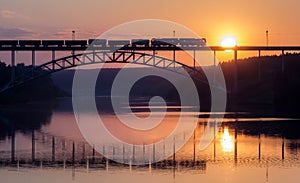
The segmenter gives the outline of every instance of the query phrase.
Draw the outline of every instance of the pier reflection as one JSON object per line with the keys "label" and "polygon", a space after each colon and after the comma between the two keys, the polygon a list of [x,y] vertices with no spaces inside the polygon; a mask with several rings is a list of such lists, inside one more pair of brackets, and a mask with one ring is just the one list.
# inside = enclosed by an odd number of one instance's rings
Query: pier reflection
{"label": "pier reflection", "polygon": [[[275,133],[271,136],[269,130],[267,135],[261,131],[254,135],[249,135],[249,131],[245,128],[245,124],[239,124],[223,123],[216,137],[209,147],[201,152],[198,148],[199,141],[206,124],[199,124],[196,129],[194,135],[189,139],[188,143],[173,156],[159,162],[141,166],[134,166],[130,163],[132,159],[123,161],[128,162],[127,165],[115,162],[103,156],[99,153],[85,141],[78,141],[41,132],[38,130],[32,130],[23,134],[14,128],[12,128],[8,137],[0,141],[0,160],[3,166],[21,166],[28,165],[40,167],[54,166],[58,168],[75,167],[84,167],[89,171],[95,169],[103,169],[107,170],[111,167],[128,167],[132,169],[148,167],[149,171],[156,169],[168,169],[172,168],[179,169],[184,168],[200,170],[205,173],[207,163],[218,164],[231,164],[235,166],[300,166],[300,160],[299,155],[300,139],[290,138]],[[107,151],[115,146],[103,146]],[[287,126],[291,122],[286,122]],[[269,124],[264,124],[261,126],[266,126]],[[274,125],[273,123],[268,125]]]}

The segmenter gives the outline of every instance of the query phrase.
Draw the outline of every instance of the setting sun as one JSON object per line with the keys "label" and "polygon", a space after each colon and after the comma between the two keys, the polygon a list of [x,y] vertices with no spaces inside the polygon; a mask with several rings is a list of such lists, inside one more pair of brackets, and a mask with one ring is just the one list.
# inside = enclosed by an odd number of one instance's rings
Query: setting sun
{"label": "setting sun", "polygon": [[222,47],[233,47],[237,45],[236,39],[233,37],[226,37],[222,39],[221,44]]}

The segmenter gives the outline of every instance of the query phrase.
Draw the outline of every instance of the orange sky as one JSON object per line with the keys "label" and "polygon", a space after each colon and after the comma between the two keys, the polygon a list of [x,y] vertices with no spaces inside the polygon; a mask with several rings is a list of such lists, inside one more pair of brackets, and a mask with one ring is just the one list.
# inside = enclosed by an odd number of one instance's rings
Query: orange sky
{"label": "orange sky", "polygon": [[156,0],[147,1],[137,0],[112,0],[108,1],[100,0],[64,0],[66,1],[56,0],[41,1],[31,0],[22,1],[16,0],[0,0],[0,38],[20,38],[33,37],[40,38],[59,37],[70,38],[70,30],[75,29],[79,38],[95,37],[110,28],[124,22],[140,19],[153,18],[170,20],[185,25],[207,39],[209,44],[214,45],[219,44],[221,38],[228,34],[236,36],[240,45],[265,45],[265,31],[268,29],[270,33],[270,44],[275,45],[298,45],[300,41],[300,25],[298,21],[300,17],[300,13],[298,9],[300,5],[299,0],[278,0],[274,1],[268,0],[254,0],[250,1],[242,0],[216,0],[212,1],[190,0],[183,1],[179,0],[166,1]]}
{"label": "orange sky", "polygon": [[[24,1],[14,0],[0,0],[0,39],[71,39],[71,30],[76,30],[76,39],[84,39],[98,36],[103,32],[122,23],[134,20],[145,19],[163,19],[173,21],[186,26],[197,33],[199,36],[207,38],[208,45],[219,45],[223,37],[229,35],[236,37],[239,45],[266,45],[266,40],[265,31],[269,29],[269,45],[299,45],[300,41],[300,24],[298,21],[300,17],[299,6],[300,8],[300,1],[296,0],[253,0],[249,1],[243,0],[216,0],[212,1],[194,0],[174,0],[170,1],[152,0],[147,1],[143,0],[96,0],[67,0],[63,1],[59,0],[47,0],[43,1],[29,0]],[[174,36],[171,31],[170,37]]]}

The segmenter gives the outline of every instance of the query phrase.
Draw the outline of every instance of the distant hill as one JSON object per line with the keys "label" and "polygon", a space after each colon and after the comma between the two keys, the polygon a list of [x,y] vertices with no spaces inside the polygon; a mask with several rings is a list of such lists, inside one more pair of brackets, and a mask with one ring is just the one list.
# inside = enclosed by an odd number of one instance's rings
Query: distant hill
{"label": "distant hill", "polygon": [[[162,78],[153,76],[143,78],[136,83],[132,89],[131,95],[138,96],[150,96],[154,94],[172,97],[172,92],[175,91],[174,86],[169,82]],[[95,91],[95,96],[111,96],[111,91],[112,85],[116,76],[121,69],[115,68],[106,68],[102,69],[98,76]],[[53,74],[51,78],[56,86],[65,92],[70,95],[72,94],[72,87],[73,77],[76,70],[66,70]],[[154,69],[152,68],[126,68],[126,72],[130,73],[136,71],[137,69],[143,71],[143,70]],[[89,72],[93,72],[93,70],[83,70],[88,74]]]}
{"label": "distant hill", "polygon": [[[300,103],[300,54],[294,53],[295,54],[287,53],[284,57],[284,73],[282,70],[282,57],[274,55],[273,56],[253,57],[238,60],[238,81],[239,91],[238,95],[234,96],[229,95],[229,104],[241,105],[268,106],[273,109],[274,114],[289,116],[300,116],[298,104]],[[221,63],[222,70],[223,70],[226,82],[228,88],[232,90],[233,86],[234,66],[233,60],[228,62]],[[261,75],[259,78],[259,67],[260,66]]]}

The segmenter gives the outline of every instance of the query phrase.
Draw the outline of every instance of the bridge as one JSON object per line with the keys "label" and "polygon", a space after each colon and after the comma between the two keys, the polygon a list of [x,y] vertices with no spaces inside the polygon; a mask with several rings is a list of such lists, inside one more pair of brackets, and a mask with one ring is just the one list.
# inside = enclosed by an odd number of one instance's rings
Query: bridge
{"label": "bridge", "polygon": [[[0,40],[0,51],[9,51],[11,56],[11,80],[9,84],[0,90],[1,92],[42,76],[66,69],[82,65],[101,63],[116,63],[114,62],[131,63],[152,66],[175,72],[180,74],[182,69],[183,69],[189,72],[197,72],[200,76],[199,81],[205,81],[205,75],[196,69],[196,52],[207,51],[212,51],[214,54],[214,63],[211,64],[216,66],[216,52],[231,50],[234,52],[235,71],[234,72],[234,93],[238,92],[237,60],[239,51],[257,51],[260,58],[261,51],[281,51],[282,61],[282,73],[285,69],[284,56],[286,51],[300,51],[300,46],[236,46],[231,48],[219,46],[207,46],[204,40],[191,38],[164,38],[166,39],[144,40],[137,39],[133,40],[110,40],[100,39],[78,40]],[[31,63],[32,69],[29,71],[16,76],[15,68],[16,66],[16,51],[31,51]],[[193,51],[193,59],[194,63],[190,66],[176,61],[176,51]],[[40,65],[36,65],[36,51],[47,51],[52,53],[51,61],[45,63]],[[166,58],[156,55],[157,51],[173,52],[173,59]],[[56,56],[56,51],[70,51],[70,56],[57,59]],[[75,54],[76,51],[85,52],[83,53]],[[143,53],[146,51],[152,53],[150,54]],[[258,74],[260,77],[260,68]]]}

